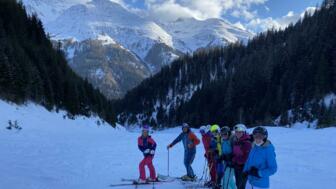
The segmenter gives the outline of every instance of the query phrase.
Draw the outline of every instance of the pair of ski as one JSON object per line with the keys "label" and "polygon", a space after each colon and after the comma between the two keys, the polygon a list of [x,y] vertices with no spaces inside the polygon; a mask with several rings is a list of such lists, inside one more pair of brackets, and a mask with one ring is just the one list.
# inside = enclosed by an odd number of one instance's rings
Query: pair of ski
{"label": "pair of ski", "polygon": [[175,180],[174,178],[161,175],[158,175],[157,180],[155,181],[151,181],[147,180],[146,182],[140,182],[136,179],[126,179],[124,178],[120,180],[123,182],[129,182],[127,183],[115,184],[111,184],[110,187],[126,186],[130,186],[135,185],[133,186],[144,185],[149,185],[158,183],[169,182],[173,182]]}
{"label": "pair of ski", "polygon": [[196,182],[194,181],[187,181],[183,180],[179,177],[173,177],[162,175],[159,174],[156,181],[147,181],[143,183],[141,181],[141,183],[136,179],[121,179],[122,182],[127,182],[129,183],[112,184],[111,183],[110,187],[130,186],[135,185],[133,186],[144,185],[149,185],[158,183],[158,184],[166,182],[174,182],[175,180],[179,180],[183,182]]}

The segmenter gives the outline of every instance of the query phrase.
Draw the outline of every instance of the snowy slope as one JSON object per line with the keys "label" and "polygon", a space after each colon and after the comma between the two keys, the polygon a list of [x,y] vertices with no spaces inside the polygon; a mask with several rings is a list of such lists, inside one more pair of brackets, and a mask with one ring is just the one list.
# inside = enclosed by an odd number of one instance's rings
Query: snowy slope
{"label": "snowy slope", "polygon": [[215,19],[215,18],[204,20],[199,20],[192,18],[181,18],[173,22],[160,24],[173,38],[174,47],[183,52],[192,52],[196,50],[201,47],[221,46],[226,45],[229,43],[233,43],[237,41],[242,41],[246,42],[249,38],[253,37],[253,34],[245,30],[240,29],[229,23],[221,19]]}
{"label": "snowy slope", "polygon": [[78,4],[89,2],[91,0],[47,0],[49,1],[43,0],[22,0],[26,8],[29,13],[35,13],[39,16],[43,23],[47,23],[52,21],[62,14],[63,11],[72,6]]}
{"label": "snowy slope", "polygon": [[155,43],[159,42],[167,44],[171,46],[172,42],[171,36],[166,33],[162,28],[155,23],[144,19],[128,11],[119,4],[106,0],[94,0],[84,4],[78,4],[67,9],[54,21],[46,24],[47,31],[56,35],[56,38],[61,39],[75,38],[80,41],[91,38],[95,38],[100,34],[107,34],[119,43],[134,52],[143,59],[151,48]]}
{"label": "snowy slope", "polygon": [[[51,113],[40,107],[32,104],[24,107],[20,107],[0,101],[0,136],[1,140],[0,147],[0,188],[23,189],[70,189],[79,188],[83,189],[102,188],[109,188],[110,184],[121,183],[120,178],[138,178],[137,166],[143,155],[138,151],[136,142],[139,134],[137,130],[129,132],[121,128],[114,129],[107,125],[97,126],[97,118],[87,118],[79,117],[75,120],[63,119],[64,112],[56,113]],[[290,129],[284,128],[269,128],[270,138],[276,149],[279,170],[271,179],[271,189],[296,189],[303,188],[307,189],[326,188],[336,185],[336,151],[334,147],[336,143],[336,128],[330,128],[318,130],[298,128],[294,127]],[[180,131],[180,127],[153,133],[153,138],[159,143],[154,162],[158,173],[167,174],[167,154],[166,145],[175,138]],[[184,174],[183,159],[183,149],[180,143],[170,151],[170,175],[177,176]],[[204,164],[203,149],[199,144],[197,155],[193,166],[197,175],[201,176]],[[156,184],[157,189],[185,188],[180,182]],[[23,129],[19,131],[5,129],[8,120],[17,120]],[[139,188],[148,189],[153,186],[140,186]],[[118,187],[122,189],[135,188],[131,187]]]}

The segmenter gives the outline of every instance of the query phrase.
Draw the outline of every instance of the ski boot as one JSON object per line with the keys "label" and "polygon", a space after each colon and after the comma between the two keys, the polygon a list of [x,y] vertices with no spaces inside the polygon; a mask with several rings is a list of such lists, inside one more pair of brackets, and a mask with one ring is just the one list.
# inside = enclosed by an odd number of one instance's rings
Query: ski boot
{"label": "ski boot", "polygon": [[135,182],[138,184],[143,184],[147,183],[147,180],[141,179],[139,179]]}
{"label": "ski boot", "polygon": [[191,182],[196,180],[196,176],[190,176],[186,175],[182,177],[181,176],[182,181],[191,181]]}
{"label": "ski boot", "polygon": [[157,177],[156,178],[152,179],[154,178],[147,178],[147,181],[150,182],[158,182],[159,180]]}

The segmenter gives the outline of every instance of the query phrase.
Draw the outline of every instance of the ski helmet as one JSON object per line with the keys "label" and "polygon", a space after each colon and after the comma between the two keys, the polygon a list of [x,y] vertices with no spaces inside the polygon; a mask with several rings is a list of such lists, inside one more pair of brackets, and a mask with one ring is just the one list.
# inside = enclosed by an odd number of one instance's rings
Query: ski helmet
{"label": "ski helmet", "polygon": [[142,130],[142,131],[146,131],[149,132],[150,131],[150,127],[147,125],[143,125]]}
{"label": "ski helmet", "polygon": [[203,133],[207,133],[209,130],[207,126],[201,126],[200,128],[200,132]]}
{"label": "ski helmet", "polygon": [[225,126],[221,128],[220,132],[223,134],[228,134],[226,135],[230,136],[231,132],[230,128],[227,126]]}
{"label": "ski helmet", "polygon": [[182,129],[186,128],[190,128],[190,127],[187,123],[183,123],[182,125]]}
{"label": "ski helmet", "polygon": [[261,134],[265,136],[267,140],[268,134],[268,132],[266,128],[259,126],[255,128],[254,127],[253,133],[252,131],[253,135],[257,134]]}
{"label": "ski helmet", "polygon": [[246,132],[247,129],[245,125],[243,124],[238,124],[234,126],[234,130],[237,131],[241,131]]}
{"label": "ski helmet", "polygon": [[219,132],[220,130],[220,129],[219,125],[215,124],[210,127],[210,130],[213,134],[215,132]]}

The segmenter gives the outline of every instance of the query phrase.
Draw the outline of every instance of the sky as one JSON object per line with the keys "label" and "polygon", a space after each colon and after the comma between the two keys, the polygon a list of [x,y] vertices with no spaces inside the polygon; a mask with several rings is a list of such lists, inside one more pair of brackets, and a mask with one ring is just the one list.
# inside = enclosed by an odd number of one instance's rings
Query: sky
{"label": "sky", "polygon": [[173,21],[180,17],[192,17],[203,20],[210,18],[219,18],[224,19],[234,24],[239,27],[247,29],[255,33],[261,32],[271,28],[279,29],[284,28],[290,23],[298,21],[305,11],[312,13],[316,10],[316,5],[320,5],[323,0],[112,0],[119,2],[129,9],[145,16],[154,18],[161,21]]}

